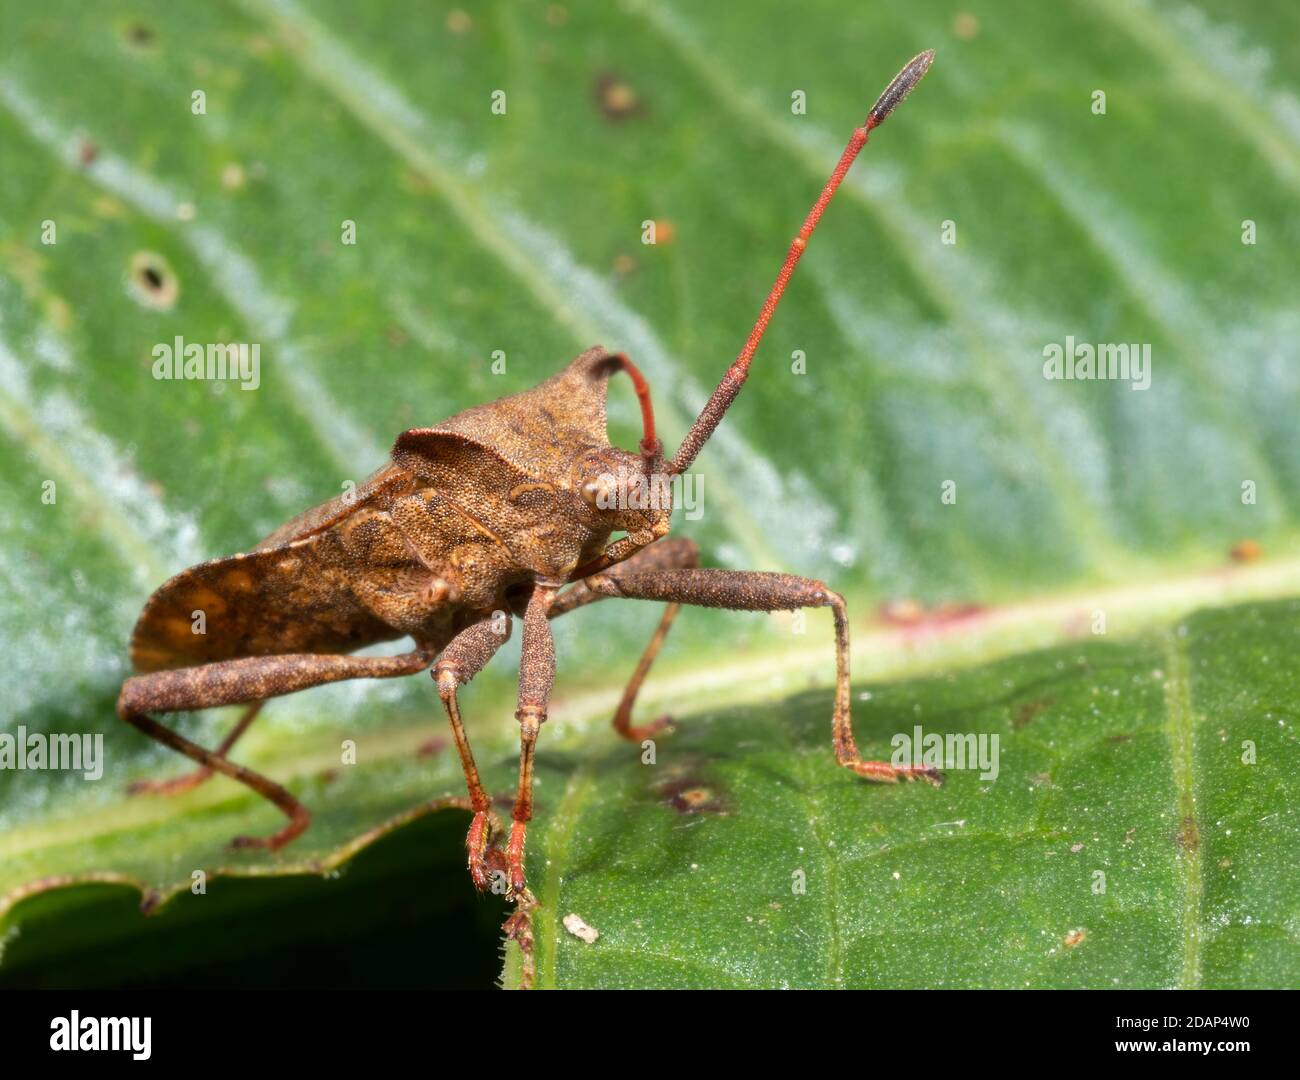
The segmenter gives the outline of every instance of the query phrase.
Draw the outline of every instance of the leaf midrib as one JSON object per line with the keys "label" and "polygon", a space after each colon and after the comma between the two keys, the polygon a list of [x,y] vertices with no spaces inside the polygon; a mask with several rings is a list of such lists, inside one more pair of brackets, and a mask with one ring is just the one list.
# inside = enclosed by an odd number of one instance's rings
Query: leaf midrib
{"label": "leaf midrib", "polygon": [[[1171,767],[1175,788],[1175,821],[1180,839],[1177,864],[1183,893],[1182,916],[1183,961],[1179,986],[1184,989],[1200,988],[1201,982],[1201,907],[1203,880],[1199,820],[1197,814],[1194,739],[1195,714],[1192,702],[1191,671],[1186,647],[1185,626],[1180,624],[1161,636],[1166,668],[1163,688],[1166,718],[1164,728],[1170,749]],[[1193,832],[1190,844],[1186,836],[1189,824]]]}

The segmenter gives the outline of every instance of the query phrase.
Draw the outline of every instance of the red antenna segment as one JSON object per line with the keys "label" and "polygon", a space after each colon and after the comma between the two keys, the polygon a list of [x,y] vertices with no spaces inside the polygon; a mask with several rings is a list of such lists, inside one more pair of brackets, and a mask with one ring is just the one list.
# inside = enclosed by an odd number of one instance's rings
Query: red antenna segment
{"label": "red antenna segment", "polygon": [[806,248],[810,238],[824,211],[868,138],[870,131],[881,124],[905,98],[928,70],[934,57],[934,50],[926,50],[915,57],[896,75],[872,107],[863,125],[855,130],[838,163],[806,218],[787,255],[743,348],[722,379],[685,437],[672,462],[670,471],[676,475],[688,469],[738,394],[748,375],[750,362],[784,293],[786,286]]}

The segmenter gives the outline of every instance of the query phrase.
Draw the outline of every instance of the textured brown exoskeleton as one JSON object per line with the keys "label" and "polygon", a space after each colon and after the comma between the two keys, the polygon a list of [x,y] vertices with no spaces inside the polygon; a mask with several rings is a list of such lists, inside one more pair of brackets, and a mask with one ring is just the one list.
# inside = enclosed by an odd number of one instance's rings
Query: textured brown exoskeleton
{"label": "textured brown exoskeleton", "polygon": [[[150,598],[134,631],[131,657],[137,673],[122,688],[117,711],[131,725],[196,761],[199,770],[175,780],[134,784],[137,791],[174,792],[189,789],[216,771],[242,782],[281,808],[290,822],[270,837],[235,839],[234,845],[278,849],[305,831],[311,815],[285,788],[229,759],[227,754],[267,699],[333,681],[410,675],[431,666],[464,767],[473,817],[468,835],[469,869],[478,889],[489,887],[489,866],[503,859],[490,845],[494,819],[461,722],[456,692],[485,666],[509,635],[512,615],[524,620],[517,714],[521,736],[519,781],[503,863],[509,892],[523,899],[525,828],[531,817],[534,750],[556,673],[550,618],[609,597],[659,601],[668,605],[614,716],[617,732],[638,742],[666,723],[632,724],[635,696],[681,603],[756,612],[830,606],[834,614],[837,668],[832,741],[839,764],[872,781],[923,778],[938,784],[936,771],[860,759],[851,730],[848,625],[843,599],[820,582],[784,574],[697,568],[697,547],[689,540],[668,540],[670,509],[643,493],[689,467],[745,383],[752,356],[821,214],[865,141],[929,68],[933,53],[915,57],[888,86],[853,137],[794,241],[751,334],[669,463],[656,436],[649,387],[628,357],[594,346],[533,390],[470,409],[435,427],[408,430],[396,440],[391,461],[353,492],[299,515],[248,552],[202,564],[173,577]],[[618,370],[630,376],[640,401],[644,436],[636,454],[615,448],[606,440],[605,405],[608,377]],[[208,751],[159,723],[148,714],[247,704],[243,716],[216,751]],[[363,646],[410,636],[415,651],[393,657],[347,656]],[[206,613],[207,633],[192,633],[193,612]]]}

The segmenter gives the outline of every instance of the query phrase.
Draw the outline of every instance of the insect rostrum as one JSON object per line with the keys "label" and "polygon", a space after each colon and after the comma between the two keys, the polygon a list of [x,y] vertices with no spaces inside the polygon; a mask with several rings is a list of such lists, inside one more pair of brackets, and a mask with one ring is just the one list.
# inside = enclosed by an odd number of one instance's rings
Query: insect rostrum
{"label": "insect rostrum", "polygon": [[[533,760],[557,667],[549,620],[580,607],[614,597],[664,602],[667,608],[614,717],[617,732],[638,742],[659,728],[631,722],[636,693],[681,603],[756,612],[830,606],[835,622],[837,672],[832,741],[838,762],[867,780],[940,779],[935,770],[860,759],[850,719],[848,623],[843,599],[822,583],[793,575],[700,568],[694,542],[668,538],[671,507],[635,496],[643,487],[688,469],[740,391],[761,338],[827,204],[869,136],[924,75],[934,56],[929,50],[915,57],[892,81],[853,136],[794,240],[749,337],[669,461],[656,433],[649,385],[629,358],[595,345],[535,389],[466,410],[436,426],[405,431],[395,442],[390,461],[355,491],[296,516],[248,552],[200,564],[167,581],[148,601],[134,631],[130,652],[137,675],[125,681],[118,703],[119,716],[146,734],[193,759],[199,769],[172,781],[136,783],[134,790],[167,793],[187,790],[218,771],[249,786],[284,811],[289,823],[269,837],[236,837],[235,846],[279,849],[307,829],[311,814],[288,790],[231,760],[228,754],[266,699],[338,680],[408,676],[430,667],[456,739],[474,814],[467,838],[470,873],[477,888],[489,889],[492,869],[499,867],[509,893],[525,902],[525,836],[532,813]],[[487,664],[510,634],[514,617],[523,621],[517,708],[521,748],[518,786],[504,854],[496,848],[490,799],[481,784],[459,710],[456,692]],[[631,377],[641,406],[643,435],[636,453],[612,447],[605,432],[607,379],[620,371]],[[160,723],[149,714],[246,704],[244,715],[216,750],[207,750]],[[349,655],[361,647],[409,636],[416,645],[410,653],[386,657]],[[209,633],[192,634],[192,612],[205,611]]]}

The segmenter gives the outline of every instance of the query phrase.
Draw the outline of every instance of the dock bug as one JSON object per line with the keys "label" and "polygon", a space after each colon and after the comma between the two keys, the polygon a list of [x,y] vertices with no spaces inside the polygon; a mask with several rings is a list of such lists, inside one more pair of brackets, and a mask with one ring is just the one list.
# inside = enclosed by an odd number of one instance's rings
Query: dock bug
{"label": "dock bug", "polygon": [[[409,429],[396,439],[390,461],[355,490],[291,519],[250,551],[191,567],[167,582],[149,599],[134,631],[130,654],[137,674],[124,683],[117,706],[121,719],[198,763],[197,771],[173,780],[133,784],[137,792],[176,793],[218,772],[245,784],[281,809],[289,822],[271,836],[235,838],[234,846],[278,849],[298,837],[311,821],[308,810],[284,787],[230,759],[229,753],[267,699],[343,679],[405,677],[431,667],[463,765],[473,817],[467,837],[469,871],[478,889],[490,888],[490,868],[501,866],[510,894],[524,898],[526,828],[531,816],[534,752],[557,669],[550,619],[611,597],[662,602],[666,609],[615,714],[614,727],[625,738],[641,742],[665,723],[633,724],[632,711],[638,690],[681,604],[755,612],[830,607],[834,616],[837,667],[832,743],[838,763],[869,781],[940,780],[936,770],[860,759],[851,728],[848,623],[843,599],[820,581],[785,574],[699,568],[697,546],[688,539],[667,539],[671,506],[638,496],[644,487],[686,472],[741,390],[763,334],[820,218],[865,142],[929,69],[934,54],[927,50],[910,61],[887,87],[853,136],[794,240],[748,338],[670,460],[657,437],[649,384],[628,356],[595,346],[530,391],[468,409],[434,427]],[[484,668],[508,636],[514,619],[523,620],[517,707],[521,749],[517,792],[504,853],[494,844],[491,804],[477,770],[458,707],[457,690]],[[640,403],[643,435],[636,453],[609,445],[605,420],[607,380],[617,371],[629,376]],[[208,750],[160,723],[151,714],[245,704],[243,716],[215,750]],[[365,646],[405,637],[415,641],[413,652],[384,657],[348,655]],[[208,633],[192,634],[193,612],[207,612]]]}

